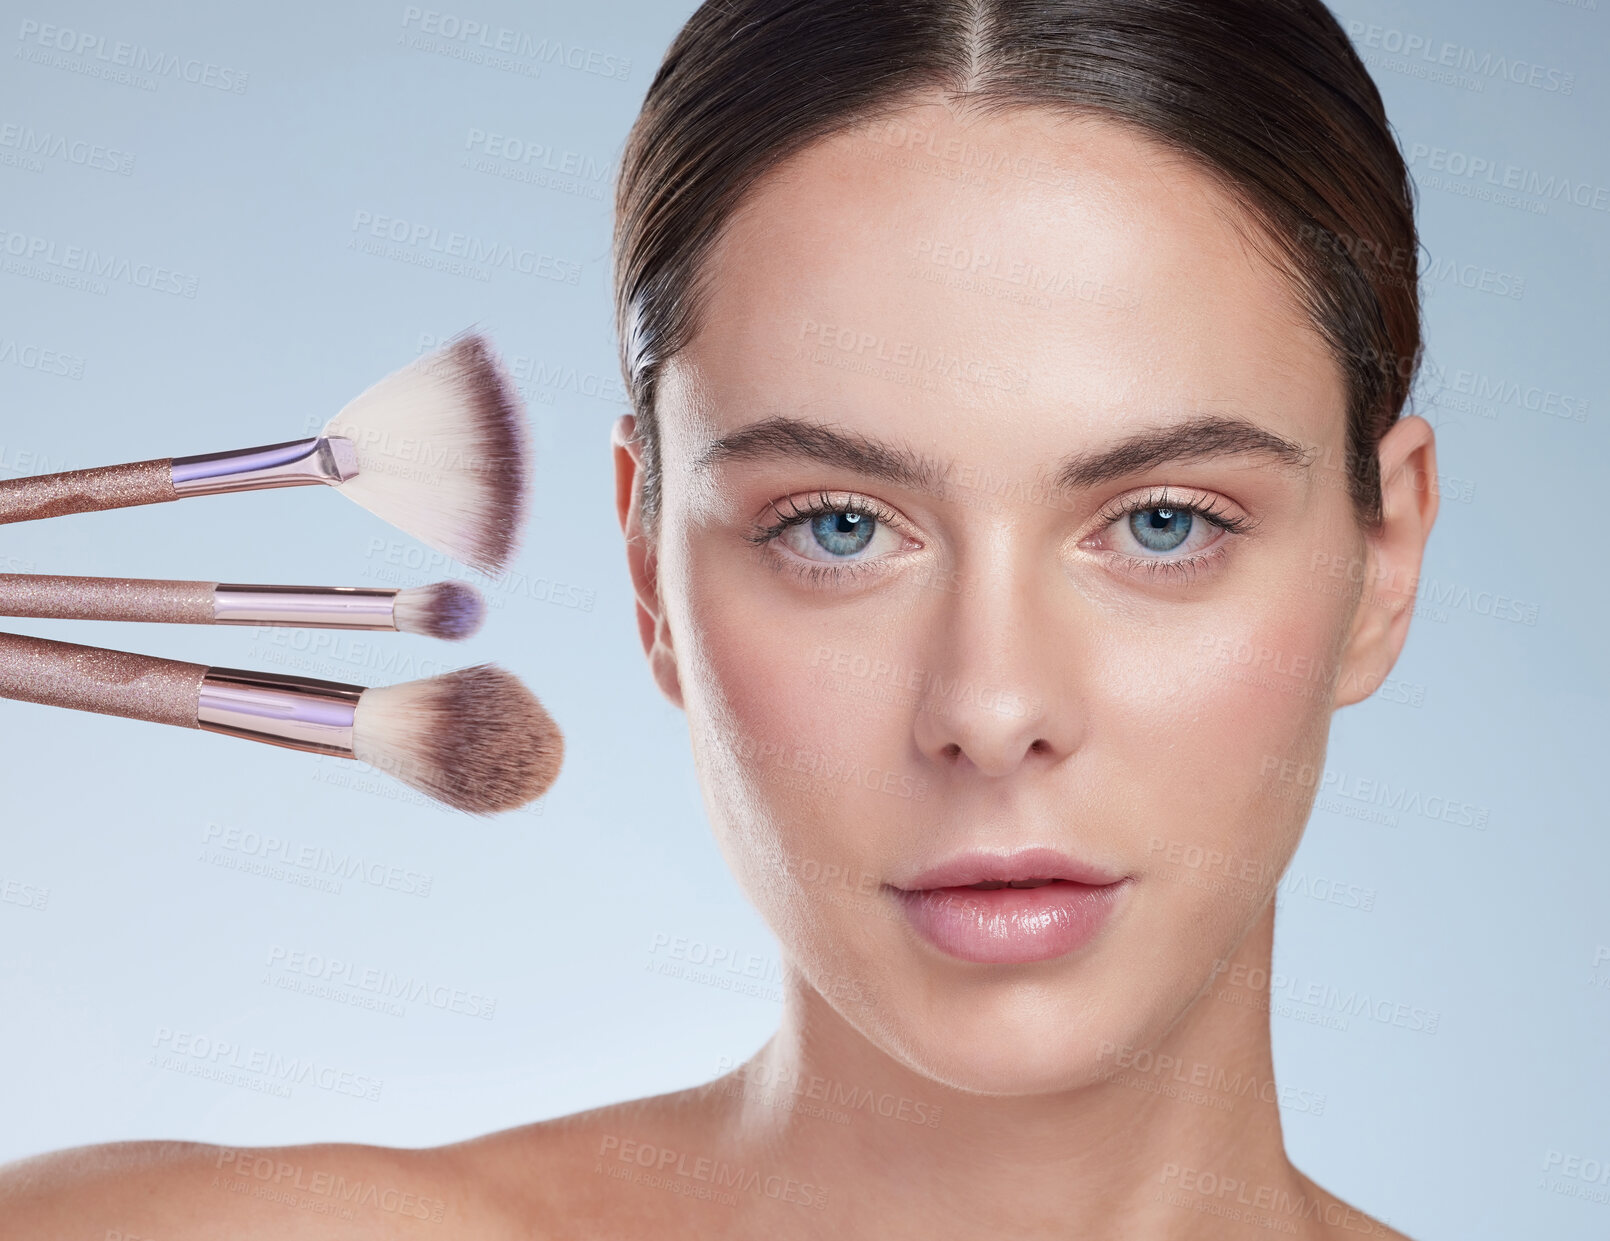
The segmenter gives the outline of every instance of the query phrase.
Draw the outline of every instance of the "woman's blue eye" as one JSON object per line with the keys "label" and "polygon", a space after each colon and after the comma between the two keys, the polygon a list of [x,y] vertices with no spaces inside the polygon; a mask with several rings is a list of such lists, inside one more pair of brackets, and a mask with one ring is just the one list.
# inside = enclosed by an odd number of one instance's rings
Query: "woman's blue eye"
{"label": "woman's blue eye", "polygon": [[1142,545],[1152,551],[1165,552],[1174,550],[1183,544],[1190,535],[1193,524],[1193,513],[1190,509],[1155,507],[1134,511],[1129,518],[1130,530]]}
{"label": "woman's blue eye", "polygon": [[870,542],[876,530],[877,519],[870,515],[848,511],[819,513],[808,522],[812,536],[823,549],[837,556],[848,556],[860,551]]}

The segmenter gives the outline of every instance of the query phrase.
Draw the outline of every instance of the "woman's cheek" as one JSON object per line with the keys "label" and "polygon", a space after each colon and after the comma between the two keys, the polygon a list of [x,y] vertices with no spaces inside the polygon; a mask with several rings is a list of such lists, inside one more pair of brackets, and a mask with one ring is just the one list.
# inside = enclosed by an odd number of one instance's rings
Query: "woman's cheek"
{"label": "woman's cheek", "polygon": [[1183,866],[1202,866],[1202,848],[1212,849],[1213,868],[1235,885],[1270,886],[1295,845],[1303,817],[1271,777],[1290,756],[1311,760],[1322,753],[1328,723],[1335,626],[1323,608],[1303,610],[1242,598],[1214,608],[1193,607],[1189,619],[1106,634],[1090,667],[1094,682],[1090,709],[1106,716],[1089,730],[1090,743],[1109,751],[1109,761],[1137,811],[1124,826],[1130,852],[1139,850],[1148,865],[1173,873]]}
{"label": "woman's cheek", "polygon": [[678,641],[689,727],[697,761],[705,775],[707,809],[722,838],[724,851],[748,891],[782,917],[778,902],[794,902],[799,889],[780,876],[869,872],[874,859],[864,853],[876,836],[877,810],[862,803],[874,794],[855,776],[872,764],[892,765],[902,748],[888,744],[889,711],[874,709],[832,670],[847,659],[859,664],[855,626],[826,621],[815,609],[788,606],[768,577],[746,599],[743,582],[723,583],[718,567],[691,573],[687,609]]}

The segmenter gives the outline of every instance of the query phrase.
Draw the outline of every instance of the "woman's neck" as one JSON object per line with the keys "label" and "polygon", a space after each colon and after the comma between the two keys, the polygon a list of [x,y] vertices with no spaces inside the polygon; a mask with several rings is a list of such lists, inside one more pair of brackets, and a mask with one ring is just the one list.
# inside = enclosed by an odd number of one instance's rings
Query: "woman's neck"
{"label": "woman's neck", "polygon": [[937,1238],[994,1235],[1070,1238],[1172,1238],[1244,1234],[1250,1223],[1290,1235],[1323,1235],[1326,1196],[1292,1167],[1285,1153],[1271,1058],[1267,993],[1228,989],[1226,978],[1267,977],[1272,950],[1273,904],[1259,918],[1222,972],[1164,1037],[1148,1048],[1102,1044],[1094,1081],[1058,1094],[989,1097],[939,1085],[876,1047],[801,980],[793,982],[779,1033],[725,1082],[722,1142],[753,1153],[757,1161],[818,1191],[827,1204],[809,1211],[826,1235]]}

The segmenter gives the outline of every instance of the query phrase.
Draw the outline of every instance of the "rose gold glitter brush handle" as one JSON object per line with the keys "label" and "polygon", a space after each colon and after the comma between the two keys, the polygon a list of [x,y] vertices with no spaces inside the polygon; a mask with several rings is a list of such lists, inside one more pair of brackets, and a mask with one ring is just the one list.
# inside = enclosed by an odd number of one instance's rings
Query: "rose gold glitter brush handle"
{"label": "rose gold glitter brush handle", "polygon": [[148,461],[0,481],[0,524],[166,502],[187,497],[235,491],[318,484],[337,485],[357,475],[357,448],[346,437],[320,437],[212,454]]}
{"label": "rose gold glitter brush handle", "polygon": [[198,727],[196,709],[202,683],[209,670],[207,666],[0,632],[0,697],[190,728]]}
{"label": "rose gold glitter brush handle", "polygon": [[0,697],[189,728],[199,728],[292,748],[353,758],[354,719],[362,686],[208,666],[0,632]]}
{"label": "rose gold glitter brush handle", "polygon": [[195,624],[224,624],[396,631],[395,602],[401,590],[394,588],[247,585],[192,581],[78,577],[29,574],[0,574],[0,615],[39,618]]}
{"label": "rose gold glitter brush handle", "polygon": [[172,481],[172,459],[162,459],[83,470],[0,481],[0,522],[10,523],[113,508],[155,504],[179,498]]}
{"label": "rose gold glitter brush handle", "polygon": [[213,624],[215,582],[136,580],[27,574],[0,574],[0,615],[39,618]]}

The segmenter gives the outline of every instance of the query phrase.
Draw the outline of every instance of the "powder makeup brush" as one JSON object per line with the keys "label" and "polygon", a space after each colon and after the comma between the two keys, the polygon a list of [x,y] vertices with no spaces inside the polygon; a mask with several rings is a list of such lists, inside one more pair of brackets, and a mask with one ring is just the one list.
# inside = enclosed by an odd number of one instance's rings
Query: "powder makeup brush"
{"label": "powder makeup brush", "polygon": [[40,618],[402,631],[451,640],[466,639],[479,629],[487,609],[480,591],[466,582],[446,581],[405,589],[231,584],[226,583],[17,574],[0,574],[0,615]]}
{"label": "powder makeup brush", "polygon": [[239,450],[118,465],[0,481],[0,524],[169,501],[201,495],[315,484],[330,485],[392,525],[467,564],[491,573],[501,571],[513,556],[525,516],[530,487],[529,440],[522,399],[483,336],[469,332],[381,380],[347,404],[316,437]]}
{"label": "powder makeup brush", "polygon": [[553,719],[519,679],[495,665],[477,665],[432,678],[374,688],[293,676],[215,667],[0,632],[0,697],[216,732],[290,748],[360,760],[457,809],[481,816],[514,809],[539,797],[556,779],[563,758],[563,738]]}

